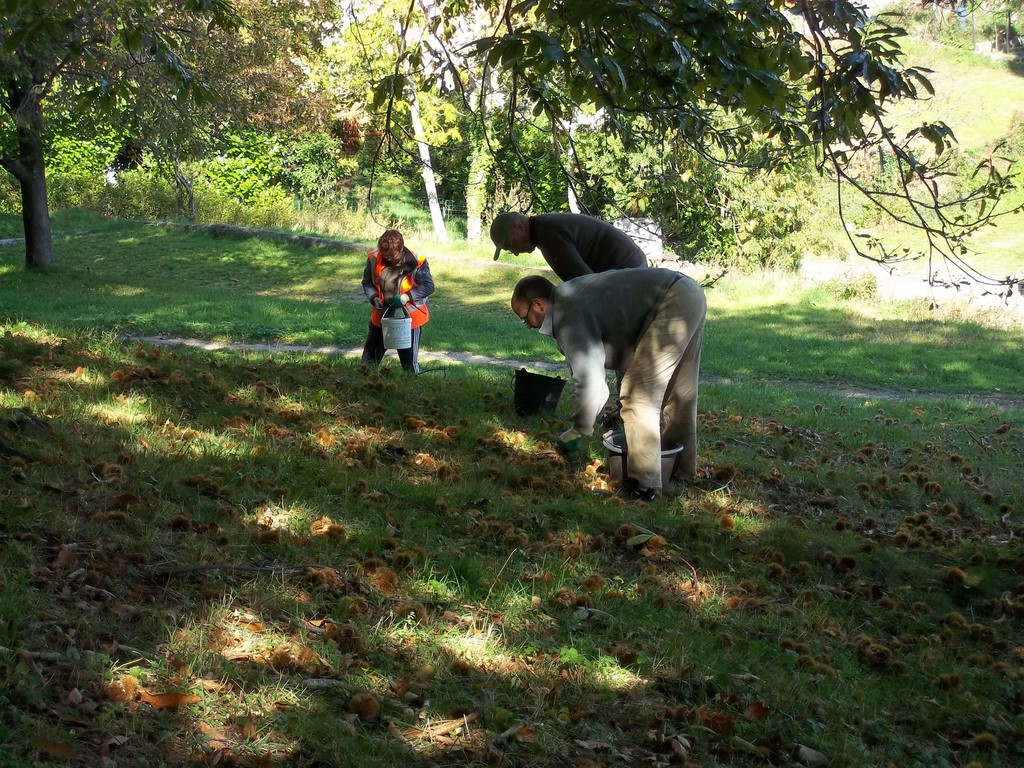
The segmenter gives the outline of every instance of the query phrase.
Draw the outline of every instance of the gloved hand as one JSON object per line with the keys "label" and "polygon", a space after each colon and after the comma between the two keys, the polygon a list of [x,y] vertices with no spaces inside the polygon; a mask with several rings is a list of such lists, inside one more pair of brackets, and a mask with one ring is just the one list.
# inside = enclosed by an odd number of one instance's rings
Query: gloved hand
{"label": "gloved hand", "polygon": [[573,427],[571,427],[559,436],[559,449],[564,452],[571,453],[578,451],[580,449],[583,435]]}
{"label": "gloved hand", "polygon": [[389,301],[387,306],[391,309],[397,309],[402,308],[403,304],[401,294],[393,296]]}
{"label": "gloved hand", "polygon": [[374,295],[370,300],[371,306],[375,309],[380,310],[384,310],[384,305],[382,301],[379,296]]}

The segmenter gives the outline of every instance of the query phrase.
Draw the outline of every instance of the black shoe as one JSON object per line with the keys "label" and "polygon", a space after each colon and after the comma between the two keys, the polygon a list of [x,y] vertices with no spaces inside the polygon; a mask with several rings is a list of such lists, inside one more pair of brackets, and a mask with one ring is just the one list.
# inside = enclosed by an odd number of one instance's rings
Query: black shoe
{"label": "black shoe", "polygon": [[643,488],[639,487],[636,481],[631,479],[625,479],[619,487],[617,493],[622,498],[632,501],[637,501],[650,502],[655,500],[658,494],[657,488]]}

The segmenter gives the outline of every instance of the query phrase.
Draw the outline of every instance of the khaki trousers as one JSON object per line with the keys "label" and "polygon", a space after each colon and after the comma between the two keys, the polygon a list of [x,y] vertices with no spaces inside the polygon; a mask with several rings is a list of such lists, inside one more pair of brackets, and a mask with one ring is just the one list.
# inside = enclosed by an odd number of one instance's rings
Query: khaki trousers
{"label": "khaki trousers", "polygon": [[651,324],[639,341],[633,359],[622,380],[620,398],[627,450],[625,475],[637,481],[641,488],[662,488],[661,458],[662,442],[683,444],[672,471],[672,479],[695,476],[698,384],[702,340],[706,311],[706,301],[703,291],[696,282],[683,277],[671,287],[658,307]]}

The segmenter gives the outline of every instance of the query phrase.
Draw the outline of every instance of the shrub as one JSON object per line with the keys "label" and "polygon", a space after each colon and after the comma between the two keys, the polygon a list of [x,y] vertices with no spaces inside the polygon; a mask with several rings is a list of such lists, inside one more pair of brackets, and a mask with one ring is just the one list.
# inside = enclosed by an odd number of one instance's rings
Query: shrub
{"label": "shrub", "polygon": [[103,173],[66,171],[48,174],[47,179],[48,200],[51,207],[57,209],[75,208],[89,206],[101,195],[104,184]]}
{"label": "shrub", "polygon": [[285,189],[301,198],[306,203],[311,202],[315,205],[329,202],[337,202],[343,187],[343,180],[358,174],[359,157],[347,151],[345,142],[326,133],[317,132],[303,135],[291,140],[282,141],[278,146],[276,157],[280,168],[273,178]]}
{"label": "shrub", "polygon": [[808,177],[808,170],[798,166],[796,169],[766,173],[754,173],[725,177],[722,184],[728,201],[725,210],[735,233],[735,246],[733,252],[727,255],[727,266],[747,271],[766,269],[798,270],[801,257],[800,240],[796,237],[806,226],[813,209],[814,188]]}
{"label": "shrub", "polygon": [[206,223],[221,223],[238,226],[248,226],[260,228],[288,228],[296,221],[296,209],[292,197],[281,188],[272,186],[261,189],[249,195],[247,200],[240,200],[214,185],[201,182],[196,184],[196,220]]}
{"label": "shrub", "polygon": [[0,212],[21,215],[21,195],[20,188],[13,176],[5,173],[0,184]]}
{"label": "shrub", "polygon": [[149,168],[141,167],[119,173],[114,184],[106,184],[91,205],[104,216],[121,218],[154,219],[172,218],[180,215],[177,192],[167,179],[155,173]]}
{"label": "shrub", "polygon": [[232,157],[218,156],[200,162],[190,167],[197,187],[201,184],[210,190],[234,199],[242,203],[254,202],[264,195],[268,189],[275,186],[271,180],[272,173],[264,160],[256,161],[246,157]]}
{"label": "shrub", "polygon": [[844,301],[855,299],[875,299],[878,294],[876,276],[871,274],[857,274],[852,272],[827,282],[824,287],[829,294]]}

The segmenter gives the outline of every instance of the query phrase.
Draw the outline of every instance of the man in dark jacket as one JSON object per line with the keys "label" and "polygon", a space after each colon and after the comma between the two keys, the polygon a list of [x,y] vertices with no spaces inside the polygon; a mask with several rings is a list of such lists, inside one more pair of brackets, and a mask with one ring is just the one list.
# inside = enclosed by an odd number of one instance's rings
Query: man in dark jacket
{"label": "man in dark jacket", "polygon": [[583,436],[592,435],[596,419],[609,396],[605,368],[624,371],[621,387],[621,412],[628,449],[625,494],[652,500],[662,489],[661,445],[663,441],[683,445],[673,467],[672,478],[693,478],[696,473],[696,446],[698,381],[706,305],[703,290],[692,278],[667,269],[630,269],[578,277],[555,286],[547,278],[536,275],[525,277],[515,286],[510,308],[526,325],[554,338],[565,358],[576,384],[573,425],[558,438],[567,449]]}
{"label": "man in dark jacket", "polygon": [[494,259],[498,259],[503,249],[518,254],[539,248],[545,260],[562,282],[584,275],[614,270],[647,266],[647,259],[643,251],[629,236],[609,223],[590,216],[568,213],[553,213],[530,216],[514,212],[507,212],[498,215],[491,224],[490,237],[496,248]]}

